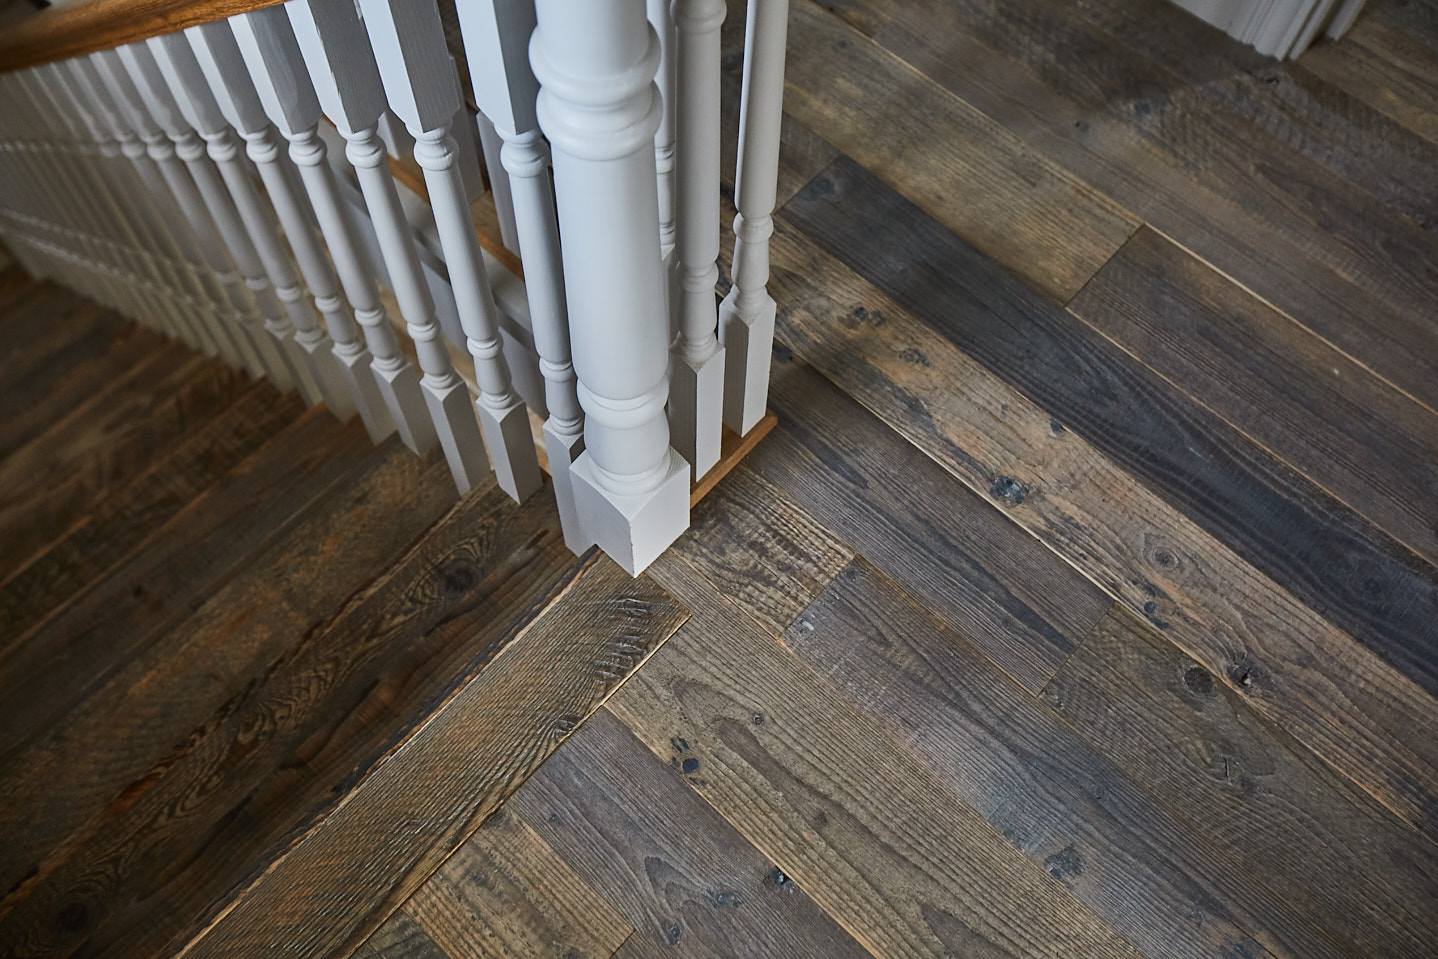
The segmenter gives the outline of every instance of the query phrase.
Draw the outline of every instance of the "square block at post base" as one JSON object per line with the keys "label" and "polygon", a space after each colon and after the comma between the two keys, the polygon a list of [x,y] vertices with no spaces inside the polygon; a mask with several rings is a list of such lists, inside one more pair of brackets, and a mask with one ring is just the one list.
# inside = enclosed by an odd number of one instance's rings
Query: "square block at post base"
{"label": "square block at post base", "polygon": [[732,287],[719,306],[719,338],[726,355],[724,385],[723,424],[740,436],[747,434],[763,417],[766,411],[772,349],[777,307],[771,297],[758,315],[746,318],[740,314],[736,306],[737,289]]}
{"label": "square block at post base", "polygon": [[632,576],[637,576],[689,527],[690,464],[671,447],[665,477],[656,488],[639,495],[616,495],[600,486],[595,476],[595,467],[588,451],[584,452],[574,461],[571,471],[576,508],[581,516],[584,530],[608,555]]}

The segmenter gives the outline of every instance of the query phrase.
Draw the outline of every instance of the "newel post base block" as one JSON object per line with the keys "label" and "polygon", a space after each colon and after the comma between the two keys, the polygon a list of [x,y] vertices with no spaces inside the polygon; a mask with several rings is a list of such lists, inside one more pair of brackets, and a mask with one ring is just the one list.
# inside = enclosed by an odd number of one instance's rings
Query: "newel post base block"
{"label": "newel post base block", "polygon": [[420,385],[438,433],[439,443],[443,450],[459,493],[464,496],[491,472],[474,407],[467,385],[456,375],[450,384],[442,385],[431,382],[427,376]]}
{"label": "newel post base block", "polygon": [[765,416],[777,308],[775,302],[768,298],[761,309],[746,316],[739,308],[737,302],[737,288],[733,288],[719,306],[719,338],[726,356],[724,382],[723,423],[740,436],[747,434]]}
{"label": "newel post base block", "polygon": [[527,407],[521,403],[516,403],[501,411],[492,410],[481,401],[475,403],[479,424],[491,458],[498,485],[517,502],[522,502],[543,486],[543,475],[538,464]]}
{"label": "newel post base block", "polygon": [[403,443],[416,454],[424,455],[436,447],[439,441],[418,377],[413,368],[406,362],[390,365],[376,361],[370,364],[377,386]]}
{"label": "newel post base block", "polygon": [[668,400],[671,446],[693,465],[693,482],[701,479],[720,461],[723,425],[722,408],[726,385],[726,350],[721,347],[707,357],[698,361],[685,359],[676,348],[671,368]]}
{"label": "newel post base block", "polygon": [[602,486],[595,474],[595,466],[589,453],[582,453],[574,462],[570,471],[577,509],[584,518],[585,535],[592,536],[599,547],[632,576],[637,576],[689,527],[690,464],[671,448],[667,453],[664,476],[657,486],[641,494],[626,495],[609,491]]}
{"label": "newel post base block", "polygon": [[577,555],[581,555],[596,542],[585,528],[576,502],[572,474],[573,465],[584,449],[583,433],[575,432],[564,433],[556,430],[552,416],[543,423],[542,434],[566,546]]}

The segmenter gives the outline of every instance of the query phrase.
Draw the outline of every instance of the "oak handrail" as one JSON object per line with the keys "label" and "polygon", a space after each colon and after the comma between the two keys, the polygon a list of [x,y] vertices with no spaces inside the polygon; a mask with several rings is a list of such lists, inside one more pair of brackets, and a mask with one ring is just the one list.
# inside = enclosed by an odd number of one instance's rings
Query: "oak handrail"
{"label": "oak handrail", "polygon": [[84,0],[40,10],[0,33],[0,74],[111,48],[277,4],[283,0]]}

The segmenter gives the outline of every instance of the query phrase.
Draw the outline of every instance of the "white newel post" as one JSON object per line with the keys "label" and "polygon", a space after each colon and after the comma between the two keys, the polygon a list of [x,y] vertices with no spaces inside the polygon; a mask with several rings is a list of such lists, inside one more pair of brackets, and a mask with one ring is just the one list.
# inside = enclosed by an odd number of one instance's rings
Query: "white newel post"
{"label": "white newel post", "polygon": [[461,324],[473,359],[480,392],[476,407],[500,487],[520,502],[541,487],[542,481],[529,424],[527,407],[514,390],[500,337],[498,312],[478,244],[451,125],[461,105],[458,81],[448,54],[437,6],[427,0],[359,0],[390,106],[415,140],[413,154],[423,173]]}
{"label": "white newel post", "polygon": [[537,118],[552,146],[566,292],[579,396],[586,415],[585,447],[572,468],[576,501],[589,535],[632,575],[642,570],[688,526],[690,464],[671,448],[664,407],[668,394],[666,292],[660,253],[654,139],[661,107],[653,81],[659,61],[659,44],[646,19],[644,0],[537,0],[537,27],[530,48],[531,64],[540,83]]}
{"label": "white newel post", "polygon": [[239,319],[268,376],[280,390],[295,387],[293,365],[267,327],[255,289],[239,272],[213,213],[176,154],[175,148],[149,115],[130,77],[114,51],[101,51],[79,60],[75,75],[113,126],[123,151],[153,201],[158,231],[168,232],[177,250],[183,251],[187,244],[198,247],[205,261],[196,275],[210,274]]}
{"label": "white newel post", "polygon": [[[457,487],[464,493],[489,472],[480,430],[466,385],[457,374],[450,359],[414,243],[389,169],[385,147],[376,130],[387,101],[365,29],[351,0],[291,0],[286,4],[310,73],[330,118],[347,141],[346,157],[356,171],[400,310],[415,346],[423,375],[422,389]],[[463,267],[450,263],[451,274]]]}
{"label": "white newel post", "polygon": [[[175,105],[184,121],[204,140],[208,156],[217,165],[265,271],[285,308],[294,330],[294,340],[308,379],[312,379],[331,414],[344,421],[356,414],[356,404],[334,354],[332,341],[321,326],[313,304],[300,284],[291,256],[278,232],[275,213],[260,194],[245,163],[241,141],[227,121],[184,35],[174,34],[127,47],[139,70],[152,81],[157,101],[168,91],[172,98],[164,106]],[[277,204],[288,195],[288,180],[276,165],[280,153],[271,145],[267,164],[260,164],[260,172],[268,187],[274,181],[287,190],[283,196],[271,196]],[[330,304],[331,308],[343,307],[336,296]],[[258,163],[257,154],[249,156]]]}
{"label": "white newel post", "polygon": [[[282,153],[279,140],[227,22],[219,21],[162,38],[171,65],[182,78],[195,70],[199,73],[185,82],[205,85],[215,99],[217,107],[245,142],[247,156],[255,163],[306,283],[324,320],[332,353],[330,368],[342,378],[347,398],[361,418],[371,439],[376,443],[396,429],[371,368],[373,358],[364,343],[350,309],[340,293],[337,277],[315,233],[310,206],[305,203]],[[274,100],[287,137],[295,132],[288,109],[308,117],[311,129],[320,110],[306,80],[300,85],[282,73],[283,95],[277,97],[271,84],[267,100]],[[307,350],[328,342],[312,335],[306,343]],[[277,14],[282,25],[289,26],[282,14]]]}
{"label": "white newel post", "polygon": [[776,306],[767,289],[769,273],[769,238],[774,230],[772,216],[776,199],[788,7],[788,0],[748,0],[736,185],[735,245],[732,269],[733,286],[720,307],[720,337],[727,351],[724,414],[725,424],[741,435],[748,432],[765,414]]}
{"label": "white newel post", "polygon": [[263,270],[257,254],[199,137],[178,116],[177,111],[164,114],[169,127],[164,129],[149,107],[159,104],[146,100],[129,67],[114,49],[93,54],[94,61],[136,131],[195,232],[201,235],[217,229],[223,249],[228,251],[264,320],[264,326],[286,372],[279,384],[284,390],[296,385],[308,403],[319,402],[318,386],[305,377],[292,337],[293,331]]}
{"label": "white newel post", "polygon": [[517,247],[523,262],[532,333],[542,373],[549,416],[543,426],[544,442],[567,546],[579,554],[594,544],[576,507],[571,472],[573,462],[583,450],[584,419],[576,391],[559,240],[546,145],[540,133],[536,111],[538,83],[529,64],[528,47],[535,25],[534,7],[531,3],[498,0],[458,4],[458,14],[474,91],[483,126],[487,125],[499,142],[497,164],[487,160],[492,188],[501,178],[507,183],[513,207]]}
{"label": "white newel post", "polygon": [[719,231],[720,28],[726,12],[724,0],[673,0],[672,13],[675,25],[677,170],[676,221],[677,226],[676,267],[679,334],[674,343],[669,404],[670,424],[675,448],[693,464],[695,481],[705,475],[720,459],[725,358],[716,334]]}
{"label": "white newel post", "polygon": [[[278,123],[320,226],[345,295],[353,309],[371,358],[369,368],[388,415],[375,414],[377,428],[387,435],[390,422],[407,447],[422,454],[436,446],[438,439],[415,371],[403,353],[390,323],[376,282],[351,224],[318,127],[322,116],[318,89],[313,85],[288,17],[280,8],[268,8],[192,29],[192,40],[203,67],[224,75],[246,75],[257,84],[255,89],[270,120]],[[346,347],[341,359],[367,389],[359,370],[364,364],[363,354]],[[230,102],[238,112],[250,113],[254,106],[242,96],[232,96]],[[339,107],[331,107],[331,115],[340,115]],[[228,84],[227,89],[249,89]]]}

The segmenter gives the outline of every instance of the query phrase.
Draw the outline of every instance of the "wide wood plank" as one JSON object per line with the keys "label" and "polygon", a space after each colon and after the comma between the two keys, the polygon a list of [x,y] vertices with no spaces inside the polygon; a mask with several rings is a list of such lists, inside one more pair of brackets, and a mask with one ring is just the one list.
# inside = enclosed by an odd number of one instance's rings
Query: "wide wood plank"
{"label": "wide wood plank", "polygon": [[1029,689],[1037,691],[1105,611],[1112,601],[1080,574],[870,413],[810,368],[778,362],[770,402],[782,419],[775,435],[750,458],[750,468],[796,499],[809,512],[968,636],[994,661]]}
{"label": "wide wood plank", "polygon": [[1138,225],[1138,219],[886,50],[806,0],[791,6],[785,110],[1013,270],[1060,300],[1072,296]]}
{"label": "wide wood plank", "polygon": [[[164,760],[165,774],[119,810],[109,809],[83,845],[68,843],[63,860],[53,854],[44,862],[54,873],[2,920],[13,935],[33,935],[32,928],[52,928],[47,913],[63,908],[79,883],[92,903],[82,933],[88,947],[119,943],[138,954],[160,954],[172,939],[187,940],[336,811],[350,792],[494,656],[516,617],[525,622],[549,599],[556,581],[567,582],[577,561],[563,546],[553,506],[539,497],[518,508],[492,482],[455,506],[378,579],[315,629],[281,636],[276,657],[230,687],[242,689]],[[134,876],[165,876],[140,902],[125,894]],[[47,951],[63,955],[73,944],[58,936]],[[91,873],[101,863],[109,880],[101,887]],[[186,851],[204,849],[203,861],[185,861]],[[207,665],[212,674],[223,667],[212,654]],[[177,820],[168,811],[184,805],[187,816]],[[245,645],[250,636],[235,636],[230,645]]]}
{"label": "wide wood plank", "polygon": [[7,704],[7,722],[0,731],[0,775],[29,766],[33,760],[19,758],[34,739],[120,673],[133,673],[135,659],[158,643],[162,662],[171,629],[199,606],[223,593],[227,580],[238,573],[255,580],[261,572],[246,565],[287,531],[286,523],[320,497],[366,454],[360,427],[337,429],[318,409],[297,422],[165,524],[159,548],[140,552],[114,567],[50,619],[35,626],[0,651],[0,695]]}
{"label": "wide wood plank", "polygon": [[109,568],[153,541],[152,536],[210,486],[301,415],[304,406],[295,392],[281,397],[268,384],[255,384],[223,413],[188,436],[178,448],[131,483],[108,494],[87,511],[85,521],[0,585],[0,648],[50,616],[75,595],[101,580]]}
{"label": "wide wood plank", "polygon": [[689,624],[611,700],[610,708],[661,760],[677,762],[679,774],[791,880],[877,957],[951,956],[1138,956],[1138,951],[1072,896],[1055,877],[1035,865],[936,777],[922,761],[675,557],[663,556],[650,570],[693,611]]}
{"label": "wide wood plank", "polygon": [[870,281],[1146,484],[1254,566],[1378,654],[1430,693],[1438,695],[1438,625],[1431,614],[1438,602],[1438,571],[1214,415],[1049,302],[849,161],[840,160],[791,201],[785,215]]}
{"label": "wide wood plank", "polygon": [[398,911],[365,942],[354,953],[355,959],[452,959],[411,919],[402,911]]}
{"label": "wide wood plank", "polygon": [[1280,898],[1242,872],[1223,844],[1210,841],[1125,777],[1123,771],[1082,740],[1054,712],[1001,674],[959,634],[945,627],[868,564],[856,560],[803,615],[786,635],[787,646],[920,754],[954,792],[1086,904],[1149,955],[1197,957],[1262,953],[1276,957],[1342,956],[1350,954],[1323,938]]}
{"label": "wide wood plank", "polygon": [[806,512],[790,496],[753,471],[743,463],[692,512],[690,529],[670,548],[745,609],[749,615],[779,635],[853,557],[852,548]]}
{"label": "wide wood plank", "polygon": [[1145,229],[1136,235],[1070,304],[1071,311],[1147,365],[1428,560],[1438,560],[1438,417],[1153,231]]}
{"label": "wide wood plank", "polygon": [[[1438,112],[1432,105],[1438,101],[1438,76],[1431,75],[1412,60],[1405,61],[1401,54],[1405,48],[1412,50],[1411,41],[1401,33],[1396,34],[1370,14],[1359,18],[1341,43],[1315,45],[1304,53],[1302,67],[1431,142],[1438,145]],[[1379,5],[1369,4],[1369,14]]]}
{"label": "wide wood plank", "polygon": [[[1432,408],[1438,408],[1438,329],[1429,321],[1438,310],[1438,277],[1428,267],[1438,255],[1438,237],[1258,126],[1210,100],[1198,84],[1110,35],[1113,4],[994,4],[973,0],[856,0],[840,10],[872,31],[878,42],[1038,150]],[[1153,9],[1199,32],[1209,32],[1156,0]],[[1212,74],[1214,61],[1197,58],[1194,69]],[[952,149],[948,137],[931,141],[931,150]]]}
{"label": "wide wood plank", "polygon": [[193,957],[252,955],[274,948],[299,958],[351,951],[424,882],[452,850],[465,840],[687,617],[685,611],[647,578],[632,579],[608,559],[592,555],[572,585],[548,602],[543,615],[518,625],[494,644],[501,653],[472,680],[452,694],[437,715],[368,774],[359,790],[333,811],[222,914],[189,951]]}
{"label": "wide wood plank", "polygon": [[[21,725],[18,711],[2,729],[13,745],[0,767],[0,779],[6,786],[0,829],[13,838],[0,852],[4,886],[43,874],[42,865],[66,837],[85,839],[84,824],[111,802],[122,809],[148,790],[193,735],[201,736],[227,715],[223,706],[305,634],[326,620],[355,589],[374,575],[454,500],[439,457],[419,460],[395,439],[364,455],[368,444],[359,425],[339,431],[321,420],[319,429],[288,430],[285,443],[242,465],[216,525],[203,525],[219,498],[203,497],[173,523],[166,550],[147,551],[60,622],[77,621],[75,633],[51,625],[47,639],[27,645],[28,670],[17,657],[6,658],[7,703],[30,702],[39,715],[65,718],[59,723]],[[47,670],[36,668],[48,649],[53,663]],[[108,633],[106,613],[112,614],[117,629]],[[206,535],[190,537],[196,523]]]}
{"label": "wide wood plank", "polygon": [[1042,693],[1046,703],[1137,782],[1180,812],[1242,864],[1242,869],[1284,895],[1305,918],[1346,946],[1351,955],[1391,957],[1429,956],[1438,940],[1438,847],[1421,839],[1383,807],[1257,715],[1209,673],[1122,610],[1106,618]]}
{"label": "wide wood plank", "polygon": [[405,904],[404,909],[452,959],[506,959],[517,956],[553,959],[608,959],[633,931],[633,927],[539,836],[517,817],[502,809],[496,811]]}
{"label": "wide wood plank", "polygon": [[[1013,520],[1089,575],[1099,585],[1238,691],[1256,708],[1417,826],[1427,829],[1438,792],[1438,713],[1426,691],[1302,603],[1044,411],[842,264],[818,250],[780,216],[774,244],[776,297],[787,306],[778,319],[778,338],[970,487],[997,501]],[[922,355],[929,365],[916,369],[913,355]]]}
{"label": "wide wood plank", "polygon": [[685,785],[683,746],[670,767],[655,756],[607,711],[599,711],[514,797],[509,806],[605,897],[610,899],[634,928],[634,937],[649,946],[689,956],[809,956],[859,959],[867,953],[804,893],[791,884],[772,881],[776,867]]}

